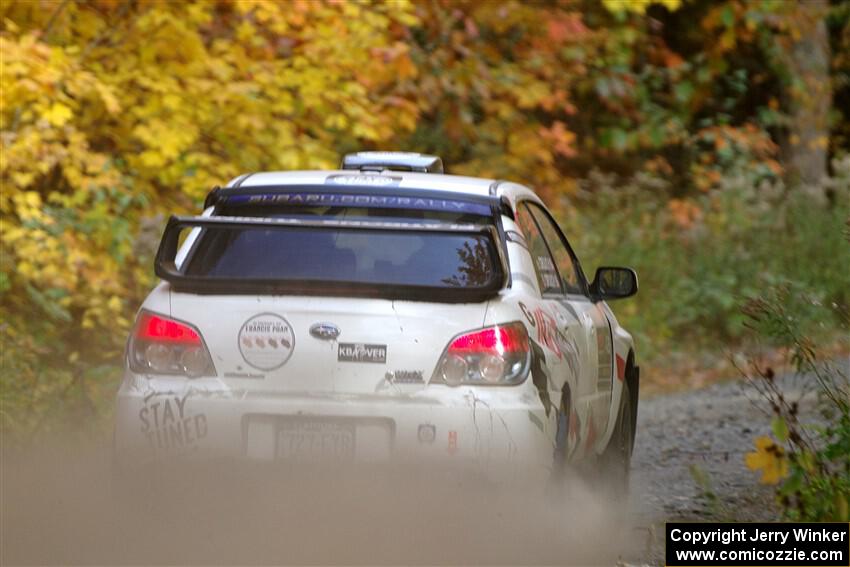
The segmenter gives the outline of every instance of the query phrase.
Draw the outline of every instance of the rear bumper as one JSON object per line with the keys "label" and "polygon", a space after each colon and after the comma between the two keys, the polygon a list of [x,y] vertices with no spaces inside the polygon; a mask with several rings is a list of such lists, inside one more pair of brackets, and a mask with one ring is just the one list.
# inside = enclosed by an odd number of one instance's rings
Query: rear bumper
{"label": "rear bumper", "polygon": [[258,390],[236,390],[213,380],[155,379],[128,373],[116,399],[115,438],[116,460],[123,468],[163,460],[206,458],[275,462],[288,459],[281,447],[281,432],[294,424],[327,425],[349,432],[352,449],[345,459],[357,463],[414,463],[418,462],[478,469],[497,469],[506,473],[546,473],[551,468],[553,443],[546,434],[547,418],[531,380],[514,388],[484,388],[431,386],[415,393],[386,393],[364,394],[270,392]]}

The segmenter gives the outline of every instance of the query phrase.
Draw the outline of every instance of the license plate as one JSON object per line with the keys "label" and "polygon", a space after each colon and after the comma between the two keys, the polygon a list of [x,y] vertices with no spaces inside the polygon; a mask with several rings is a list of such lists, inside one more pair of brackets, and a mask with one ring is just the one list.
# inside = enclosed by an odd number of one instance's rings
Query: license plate
{"label": "license plate", "polygon": [[277,457],[283,460],[305,462],[328,461],[344,461],[353,459],[354,453],[355,433],[353,424],[324,421],[285,421],[279,425],[277,440]]}

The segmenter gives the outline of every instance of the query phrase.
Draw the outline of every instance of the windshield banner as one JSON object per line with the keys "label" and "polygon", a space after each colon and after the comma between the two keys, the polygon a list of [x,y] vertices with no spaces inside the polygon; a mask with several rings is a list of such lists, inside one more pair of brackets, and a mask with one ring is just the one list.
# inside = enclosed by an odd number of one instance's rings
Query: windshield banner
{"label": "windshield banner", "polygon": [[406,196],[311,192],[277,193],[234,195],[224,197],[225,202],[230,205],[258,205],[325,206],[426,210],[473,214],[484,216],[491,216],[491,210],[488,204],[456,200]]}

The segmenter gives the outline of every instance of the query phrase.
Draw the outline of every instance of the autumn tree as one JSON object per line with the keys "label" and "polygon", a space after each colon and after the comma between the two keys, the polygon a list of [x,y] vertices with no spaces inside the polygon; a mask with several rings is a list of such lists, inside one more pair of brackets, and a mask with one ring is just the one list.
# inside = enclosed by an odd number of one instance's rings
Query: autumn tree
{"label": "autumn tree", "polygon": [[339,148],[378,145],[415,126],[419,111],[414,101],[397,94],[398,80],[416,75],[404,38],[406,27],[418,24],[410,4],[403,2],[371,5],[329,2],[101,2],[9,1],[2,4],[0,36],[2,97],[2,157],[0,161],[2,262],[0,268],[4,400],[7,407],[39,410],[3,415],[3,420],[38,422],[49,409],[41,400],[62,401],[72,391],[84,407],[100,383],[113,384],[112,378],[85,380],[100,365],[118,358],[136,305],[151,283],[151,249],[135,239],[143,218],[195,209],[209,189],[244,171],[267,169],[326,168],[337,164]]}

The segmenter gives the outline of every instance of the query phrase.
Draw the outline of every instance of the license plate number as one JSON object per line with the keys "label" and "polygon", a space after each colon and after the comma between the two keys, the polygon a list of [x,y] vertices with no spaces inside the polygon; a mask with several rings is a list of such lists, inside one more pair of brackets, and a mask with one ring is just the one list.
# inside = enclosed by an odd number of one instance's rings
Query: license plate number
{"label": "license plate number", "polygon": [[283,422],[278,430],[277,443],[277,455],[279,459],[291,461],[343,461],[353,459],[355,438],[353,425],[342,423],[314,421]]}

